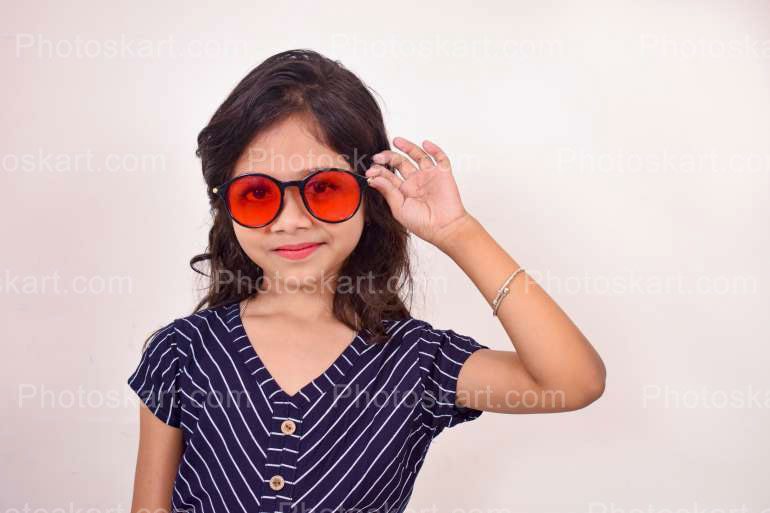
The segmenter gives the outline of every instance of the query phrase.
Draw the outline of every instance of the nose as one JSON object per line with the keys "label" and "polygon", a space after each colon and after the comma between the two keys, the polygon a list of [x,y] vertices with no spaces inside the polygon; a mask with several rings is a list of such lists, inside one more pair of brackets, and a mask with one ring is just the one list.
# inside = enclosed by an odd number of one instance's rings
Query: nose
{"label": "nose", "polygon": [[284,192],[283,206],[275,220],[271,223],[269,228],[272,232],[281,231],[286,231],[290,232],[300,228],[307,228],[312,226],[312,221],[311,216],[305,207],[297,186],[288,186]]}

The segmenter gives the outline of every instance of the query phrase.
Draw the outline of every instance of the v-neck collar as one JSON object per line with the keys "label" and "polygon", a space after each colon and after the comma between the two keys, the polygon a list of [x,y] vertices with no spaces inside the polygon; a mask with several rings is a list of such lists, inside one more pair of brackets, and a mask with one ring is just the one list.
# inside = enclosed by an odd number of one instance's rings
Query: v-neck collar
{"label": "v-neck collar", "polygon": [[349,343],[324,372],[306,384],[293,395],[289,395],[277,382],[260,357],[250,340],[243,324],[240,308],[240,300],[226,307],[227,321],[235,351],[240,355],[240,359],[271,402],[282,401],[289,401],[297,405],[312,403],[319,397],[333,389],[337,385],[343,383],[345,378],[363,352],[367,349],[366,330],[362,329],[357,332]]}

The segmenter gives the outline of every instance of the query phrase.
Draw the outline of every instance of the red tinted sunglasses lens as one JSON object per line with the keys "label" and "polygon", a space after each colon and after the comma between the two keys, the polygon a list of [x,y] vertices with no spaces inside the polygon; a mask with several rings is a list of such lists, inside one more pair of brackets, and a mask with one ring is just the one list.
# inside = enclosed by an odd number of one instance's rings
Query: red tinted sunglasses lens
{"label": "red tinted sunglasses lens", "polygon": [[240,224],[257,227],[269,223],[280,209],[281,197],[280,189],[276,183],[266,177],[258,176],[245,176],[233,181],[227,189],[227,201],[231,214]]}
{"label": "red tinted sunglasses lens", "polygon": [[356,178],[352,174],[340,171],[322,171],[312,176],[305,186],[304,194],[309,208],[316,217],[322,220],[330,222],[337,222],[347,219],[355,213],[361,200],[361,188]]}

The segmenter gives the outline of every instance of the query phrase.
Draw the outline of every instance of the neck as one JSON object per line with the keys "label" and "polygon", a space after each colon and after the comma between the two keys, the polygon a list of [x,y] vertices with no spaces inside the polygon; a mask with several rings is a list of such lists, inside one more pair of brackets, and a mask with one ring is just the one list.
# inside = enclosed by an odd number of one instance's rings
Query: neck
{"label": "neck", "polygon": [[332,277],[328,277],[323,280],[265,280],[260,283],[259,290],[244,303],[245,308],[244,313],[263,316],[277,315],[295,318],[304,321],[310,321],[327,320],[333,317],[332,311],[336,279]]}

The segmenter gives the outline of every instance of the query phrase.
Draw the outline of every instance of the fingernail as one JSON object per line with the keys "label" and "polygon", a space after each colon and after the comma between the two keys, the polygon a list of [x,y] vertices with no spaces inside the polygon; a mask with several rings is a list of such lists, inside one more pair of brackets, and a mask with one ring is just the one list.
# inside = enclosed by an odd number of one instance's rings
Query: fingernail
{"label": "fingernail", "polygon": [[377,154],[373,156],[373,160],[380,163],[385,161],[385,156],[381,154]]}

